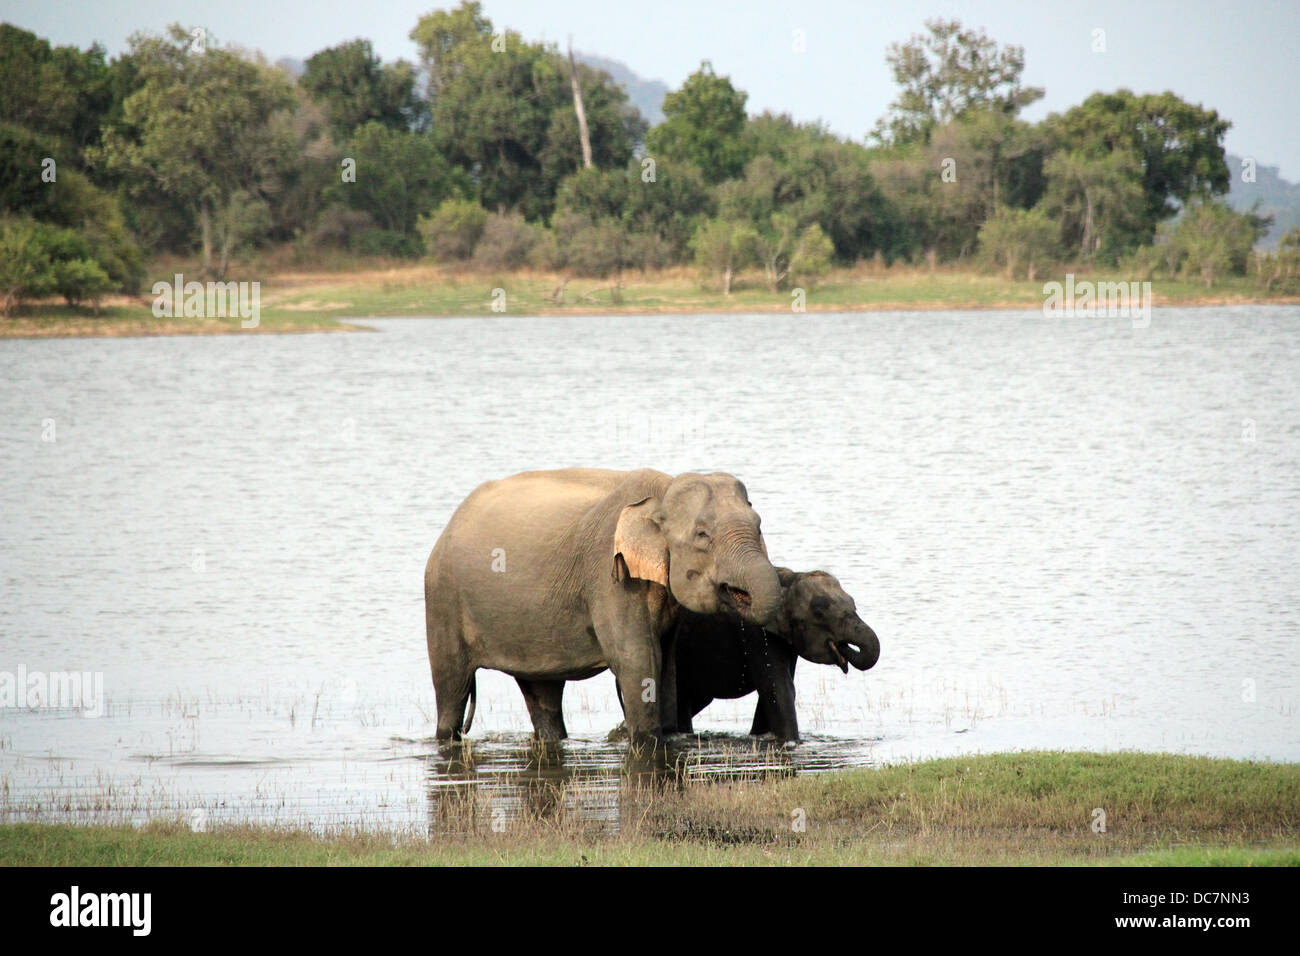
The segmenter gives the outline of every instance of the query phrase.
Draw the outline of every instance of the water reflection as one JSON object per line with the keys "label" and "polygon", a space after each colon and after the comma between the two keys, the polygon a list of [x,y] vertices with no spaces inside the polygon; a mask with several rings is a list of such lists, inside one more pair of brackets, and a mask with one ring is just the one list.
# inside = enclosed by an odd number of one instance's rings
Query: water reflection
{"label": "water reflection", "polygon": [[434,749],[424,758],[430,834],[501,831],[516,822],[558,829],[591,829],[614,833],[644,819],[658,797],[679,793],[690,784],[769,780],[853,765],[870,766],[861,741],[811,739],[797,747],[784,746],[772,740],[729,734],[675,735],[657,750],[633,750],[623,743],[581,740],[541,743],[525,735],[500,735],[454,743],[427,740]]}

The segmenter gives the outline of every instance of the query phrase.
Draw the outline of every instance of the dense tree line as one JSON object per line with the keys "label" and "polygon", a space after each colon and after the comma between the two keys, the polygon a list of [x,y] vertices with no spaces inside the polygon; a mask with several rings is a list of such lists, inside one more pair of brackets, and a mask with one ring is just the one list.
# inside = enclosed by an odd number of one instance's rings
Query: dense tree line
{"label": "dense tree line", "polygon": [[[947,20],[886,52],[900,93],[862,143],[783,115],[747,116],[745,94],[705,63],[663,102],[664,121],[651,130],[606,73],[577,64],[592,162],[583,161],[570,60],[554,48],[493,27],[476,1],[422,16],[411,32],[420,62],[384,63],[363,38],[316,52],[297,78],[252,53],[222,46],[205,32],[174,26],[161,35],[136,34],[123,55],[109,61],[102,48],[57,47],[9,24],[0,25],[0,266],[5,310],[23,298],[60,294],[73,303],[141,286],[147,256],[197,254],[210,275],[221,276],[250,248],[289,243],[307,257],[332,247],[363,254],[433,258],[491,269],[532,266],[569,275],[608,276],[690,262],[728,291],[741,273],[756,274],[770,290],[814,283],[831,265],[861,260],[981,263],[1029,278],[1054,263],[1100,264],[1207,281],[1246,270],[1265,219],[1232,211],[1218,199],[1229,187],[1222,140],[1230,124],[1212,111],[1169,94],[1102,93],[1034,125],[1019,117],[1044,91],[1022,86],[1023,51]],[[1297,239],[1257,265],[1272,284],[1294,282]]]}

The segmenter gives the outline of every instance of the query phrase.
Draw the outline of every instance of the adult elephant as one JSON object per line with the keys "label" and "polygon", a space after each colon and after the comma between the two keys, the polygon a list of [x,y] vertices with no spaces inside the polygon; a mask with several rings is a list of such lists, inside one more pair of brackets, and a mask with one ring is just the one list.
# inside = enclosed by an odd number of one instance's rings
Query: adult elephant
{"label": "adult elephant", "polygon": [[624,700],[628,727],[634,743],[660,738],[660,694],[673,688],[670,639],[679,606],[701,614],[725,613],[761,627],[776,613],[781,600],[780,581],[766,554],[759,521],[743,484],[731,475],[687,473],[674,477],[652,470],[567,469],[524,473],[480,486],[459,506],[431,552],[425,572],[427,642],[437,708],[437,738],[458,739],[472,720],[476,669],[488,667],[514,676],[522,689],[539,738],[565,737],[560,702],[565,681],[589,678],[607,667],[613,670]]}
{"label": "adult elephant", "polygon": [[798,741],[799,735],[795,703],[794,673],[798,658],[838,666],[846,673],[850,664],[857,670],[869,670],[879,660],[880,644],[875,632],[857,614],[856,604],[834,576],[824,571],[795,572],[787,568],[777,568],[783,596],[775,616],[763,627],[717,615],[681,613],[675,635],[676,671],[674,710],[664,713],[665,731],[692,733],[692,718],[715,699],[734,699],[759,691],[751,733],[757,735],[771,732],[779,741]]}

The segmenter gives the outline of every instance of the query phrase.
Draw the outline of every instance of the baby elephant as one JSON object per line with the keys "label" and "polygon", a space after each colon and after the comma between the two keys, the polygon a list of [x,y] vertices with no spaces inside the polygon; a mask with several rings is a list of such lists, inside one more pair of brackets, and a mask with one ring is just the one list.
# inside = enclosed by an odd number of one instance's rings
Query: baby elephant
{"label": "baby elephant", "polygon": [[[853,599],[833,576],[823,570],[797,573],[785,568],[776,568],[782,588],[782,602],[774,618],[763,628],[721,615],[702,615],[682,610],[676,638],[676,732],[692,732],[692,718],[715,698],[736,699],[756,690],[760,694],[750,734],[773,733],[780,742],[799,740],[793,677],[798,656],[816,663],[838,665],[846,674],[850,663],[858,670],[869,670],[879,658],[879,642],[873,630],[858,617]],[[670,715],[663,715],[666,730],[671,722]]]}

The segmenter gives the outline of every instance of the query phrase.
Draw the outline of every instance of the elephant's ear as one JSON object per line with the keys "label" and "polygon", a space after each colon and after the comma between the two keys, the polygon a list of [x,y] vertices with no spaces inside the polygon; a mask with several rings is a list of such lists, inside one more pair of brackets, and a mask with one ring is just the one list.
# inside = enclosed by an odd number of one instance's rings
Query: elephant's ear
{"label": "elephant's ear", "polygon": [[629,577],[652,581],[667,589],[669,574],[669,554],[667,541],[661,528],[653,516],[658,504],[657,499],[647,498],[623,508],[615,530],[613,563],[615,579],[621,581]]}

